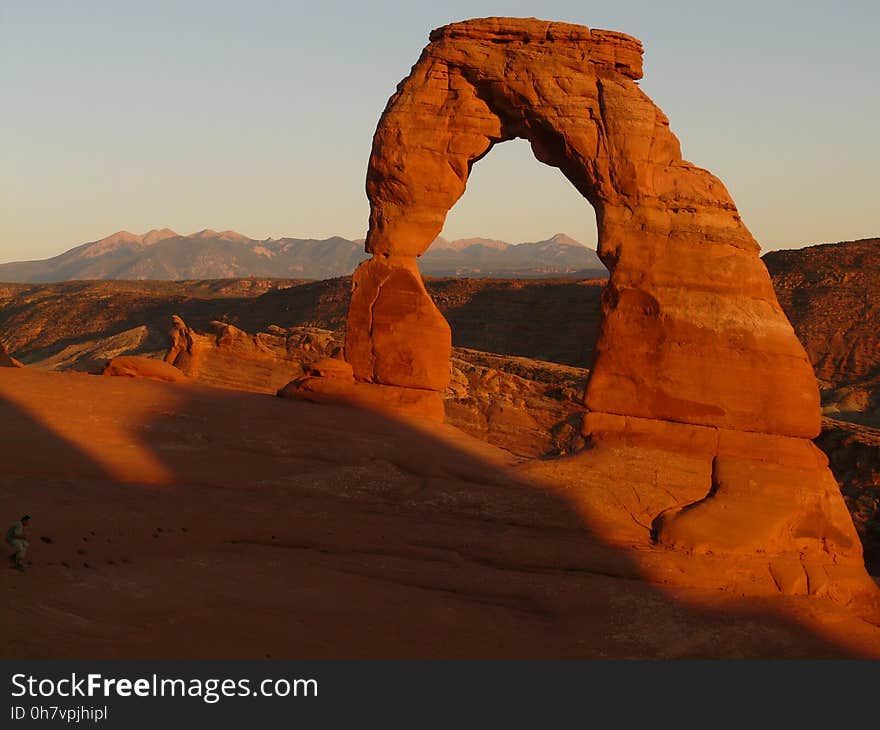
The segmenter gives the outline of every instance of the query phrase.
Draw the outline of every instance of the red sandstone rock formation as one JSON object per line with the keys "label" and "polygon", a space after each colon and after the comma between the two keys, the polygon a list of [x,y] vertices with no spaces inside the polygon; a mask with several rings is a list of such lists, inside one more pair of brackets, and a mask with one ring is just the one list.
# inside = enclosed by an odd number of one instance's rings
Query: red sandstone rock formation
{"label": "red sandstone rock formation", "polygon": [[522,458],[537,458],[563,454],[582,448],[581,425],[584,409],[580,400],[589,370],[525,358],[500,356],[462,348],[453,348],[452,379],[443,396],[447,423]]}
{"label": "red sandstone rock formation", "polygon": [[338,346],[333,333],[315,328],[296,328],[290,331],[270,326],[271,331],[250,334],[224,322],[212,322],[213,334],[198,333],[186,325],[180,317],[174,315],[170,346],[164,361],[176,366],[189,377],[213,386],[273,394],[286,383],[303,375],[303,365],[325,356]]}
{"label": "red sandstone rock formation", "polygon": [[177,368],[163,361],[140,356],[121,356],[111,359],[104,369],[102,374],[109,376],[137,377],[168,382],[184,382],[188,380],[187,376]]}
{"label": "red sandstone rock formation", "polygon": [[[813,438],[819,432],[818,399],[809,363],[776,301],[768,274],[758,258],[758,246],[743,224],[725,187],[712,175],[681,159],[678,143],[665,116],[634,83],[641,75],[641,43],[621,34],[544,21],[493,18],[455,24],[432,32],[431,43],[389,102],[376,131],[366,182],[372,209],[366,250],[386,258],[386,265],[404,267],[426,249],[442,227],[447,212],[463,193],[470,168],[497,143],[519,136],[530,140],[537,159],[559,168],[597,209],[600,254],[613,273],[603,304],[605,317],[587,400],[591,409],[675,421]],[[359,366],[370,349],[375,359],[385,357],[381,343],[353,340],[346,348],[358,379],[385,382],[381,375]],[[442,355],[439,340],[412,369],[437,369]],[[368,306],[352,302],[350,323],[369,317]],[[704,366],[720,357],[727,363],[723,369]],[[416,318],[406,329],[416,331],[423,323]],[[391,299],[390,283],[384,287],[384,298]]]}
{"label": "red sandstone rock formation", "polygon": [[284,398],[322,403],[338,403],[356,406],[363,409],[390,412],[398,416],[444,422],[444,405],[438,393],[422,389],[363,383],[355,380],[351,365],[343,360],[329,358],[318,362],[308,368],[305,376],[289,383],[278,391],[277,395]]}
{"label": "red sandstone rock formation", "polygon": [[[779,305],[756,244],[720,180],[683,159],[667,118],[635,84],[642,75],[641,42],[619,33],[530,19],[488,18],[449,25],[432,32],[429,45],[389,101],[375,134],[365,185],[372,209],[365,249],[374,256],[355,272],[344,353],[354,377],[337,389],[392,388],[435,394],[447,385],[451,345],[448,327],[423,286],[416,261],[442,229],[447,212],[463,193],[471,167],[500,142],[518,137],[529,140],[537,160],[559,168],[596,210],[600,256],[612,274],[602,300],[603,320],[584,403],[593,412],[583,428],[592,448],[573,458],[586,469],[609,458],[620,464],[626,489],[636,494],[640,514],[588,486],[580,497],[586,514],[609,516],[610,529],[626,536],[645,519],[655,540],[680,551],[745,559],[739,570],[784,592],[824,593],[844,599],[871,594],[858,540],[826,461],[809,441],[820,431],[819,396],[810,363]],[[674,490],[663,479],[664,460],[680,465]]]}

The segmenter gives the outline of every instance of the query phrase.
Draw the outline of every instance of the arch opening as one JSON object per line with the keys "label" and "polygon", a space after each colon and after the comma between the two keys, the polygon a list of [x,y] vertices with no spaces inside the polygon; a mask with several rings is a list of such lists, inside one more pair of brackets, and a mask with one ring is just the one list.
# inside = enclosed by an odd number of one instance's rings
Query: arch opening
{"label": "arch opening", "polygon": [[[578,432],[583,412],[582,397],[598,334],[599,298],[608,273],[595,252],[596,229],[594,209],[556,167],[539,163],[526,139],[517,138],[497,143],[472,165],[464,194],[449,211],[442,234],[417,260],[429,294],[450,325],[452,342],[449,384],[441,394],[447,423],[524,459],[570,453],[582,440]],[[515,248],[504,248],[506,243],[520,244]]]}
{"label": "arch opening", "polygon": [[[449,211],[442,234],[418,260],[428,292],[450,325],[452,338],[450,382],[442,394],[446,423],[521,458],[542,458],[571,453],[584,443],[578,428],[583,415],[582,397],[598,334],[600,295],[608,273],[595,253],[596,229],[594,209],[556,167],[543,164],[536,158],[527,139],[515,138],[497,143],[471,168],[465,192]],[[520,249],[503,253],[494,247],[503,245],[497,240],[520,244]],[[460,255],[470,249],[474,261]],[[505,254],[518,268],[504,262]]]}
{"label": "arch opening", "polygon": [[[499,240],[513,244],[548,240],[555,234],[562,233],[595,251],[598,236],[595,210],[555,166],[543,164],[535,157],[527,140],[515,138],[510,140],[496,143],[481,157],[472,161],[465,192],[448,212],[440,236],[448,241],[476,238]],[[437,245],[433,243],[419,261],[424,275],[434,275],[425,258]]]}

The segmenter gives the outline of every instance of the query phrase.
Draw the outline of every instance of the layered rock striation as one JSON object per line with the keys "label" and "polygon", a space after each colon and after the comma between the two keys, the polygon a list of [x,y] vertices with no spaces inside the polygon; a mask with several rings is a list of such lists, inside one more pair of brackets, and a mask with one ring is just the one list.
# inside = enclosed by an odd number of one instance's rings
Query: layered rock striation
{"label": "layered rock striation", "polygon": [[250,334],[227,323],[211,322],[212,333],[201,333],[188,326],[181,317],[174,315],[168,350],[163,360],[194,380],[217,387],[275,394],[283,385],[304,374],[304,365],[324,357],[338,347],[333,332],[317,328],[294,328],[290,330],[269,326],[270,331]]}

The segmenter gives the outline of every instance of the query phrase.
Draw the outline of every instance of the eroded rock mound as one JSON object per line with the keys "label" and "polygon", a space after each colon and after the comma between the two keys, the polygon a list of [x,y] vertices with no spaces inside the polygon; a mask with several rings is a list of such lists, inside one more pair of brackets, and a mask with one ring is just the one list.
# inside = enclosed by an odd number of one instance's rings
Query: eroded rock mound
{"label": "eroded rock mound", "polygon": [[844,600],[875,595],[862,563],[861,549],[826,461],[810,442],[820,431],[819,395],[809,360],[778,303],[756,244],[723,184],[710,173],[684,160],[666,117],[634,82],[642,76],[641,42],[624,34],[532,19],[488,18],[453,24],[433,31],[420,58],[389,101],[375,132],[365,185],[372,209],[365,249],[373,256],[355,272],[344,350],[357,388],[402,389],[421,394],[439,393],[448,384],[449,329],[421,282],[416,261],[441,231],[448,211],[463,194],[471,167],[498,143],[518,137],[528,139],[537,160],[559,168],[596,210],[600,256],[612,274],[602,297],[603,318],[584,403],[592,412],[583,429],[590,448],[557,466],[531,465],[531,476],[539,479],[558,468],[590,470],[603,463],[618,464],[622,475],[618,498],[586,482],[575,498],[588,518],[602,520],[609,539],[647,539],[684,554],[723,555],[726,575],[711,571],[708,580],[739,589],[749,585],[790,593],[823,593]]}
{"label": "eroded rock mound", "polygon": [[391,413],[400,417],[440,422],[444,421],[444,405],[438,394],[432,391],[388,385],[363,383],[355,379],[351,365],[342,359],[328,358],[307,367],[305,376],[289,383],[278,391],[278,397],[322,403],[332,403],[356,406],[363,409]]}
{"label": "eroded rock mound", "polygon": [[173,365],[191,378],[212,386],[256,392],[273,393],[290,381],[304,375],[304,365],[326,356],[339,346],[334,333],[326,330],[302,327],[286,330],[279,327],[269,327],[269,331],[250,334],[225,322],[212,322],[213,333],[200,333],[187,326],[180,317],[175,316],[170,334],[170,346],[164,360]]}
{"label": "eroded rock mound", "polygon": [[120,356],[111,359],[103,371],[103,375],[143,378],[168,382],[184,382],[188,380],[187,376],[174,366],[160,360],[139,356]]}

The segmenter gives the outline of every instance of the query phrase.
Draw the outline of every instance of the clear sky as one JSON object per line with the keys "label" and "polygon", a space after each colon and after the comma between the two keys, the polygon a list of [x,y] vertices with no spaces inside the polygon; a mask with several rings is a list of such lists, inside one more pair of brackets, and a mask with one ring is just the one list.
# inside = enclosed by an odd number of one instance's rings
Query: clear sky
{"label": "clear sky", "polygon": [[[878,192],[880,96],[880,1],[812,2],[567,0],[322,1],[249,1],[0,0],[0,261],[43,258],[123,228],[138,233],[167,226],[185,234],[204,228],[233,229],[254,237],[363,237],[368,215],[363,179],[375,124],[395,86],[415,62],[430,29],[456,20],[491,15],[535,16],[626,32],[642,39],[646,49],[643,88],[668,115],[686,158],[718,175],[732,193],[748,226],[766,250],[880,235]],[[595,246],[594,212],[555,169],[536,163],[524,141],[502,144],[474,168],[468,191],[450,214],[444,234],[450,238],[484,236],[516,242],[542,239],[561,231]]]}

